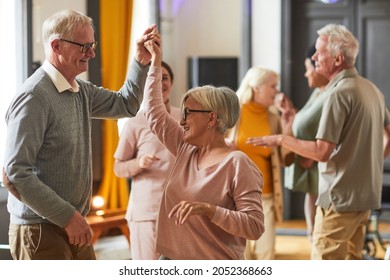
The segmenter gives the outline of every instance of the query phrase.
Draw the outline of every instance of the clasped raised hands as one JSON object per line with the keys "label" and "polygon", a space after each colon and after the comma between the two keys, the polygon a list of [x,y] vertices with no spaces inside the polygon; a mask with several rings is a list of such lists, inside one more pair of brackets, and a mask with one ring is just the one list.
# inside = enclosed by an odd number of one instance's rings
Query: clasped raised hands
{"label": "clasped raised hands", "polygon": [[161,37],[160,35],[156,24],[153,24],[145,30],[142,37],[137,40],[137,48],[136,52],[135,57],[136,60],[143,65],[147,65],[151,60],[152,56],[150,51],[145,47],[145,43],[148,42],[152,42],[159,47],[161,46]]}

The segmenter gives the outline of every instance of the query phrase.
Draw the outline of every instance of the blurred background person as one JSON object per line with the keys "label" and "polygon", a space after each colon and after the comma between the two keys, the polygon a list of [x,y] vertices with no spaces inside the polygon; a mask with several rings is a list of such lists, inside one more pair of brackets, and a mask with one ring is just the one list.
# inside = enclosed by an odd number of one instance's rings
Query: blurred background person
{"label": "blurred background person", "polygon": [[[144,114],[142,107],[135,117],[127,120],[120,136],[118,146],[114,155],[115,159],[114,170],[117,177],[132,178],[130,197],[126,217],[130,231],[131,251],[132,259],[137,260],[154,260],[159,258],[159,254],[155,251],[156,241],[156,222],[164,185],[166,179],[174,161],[174,158],[151,131]],[[167,112],[178,122],[180,121],[180,109],[170,105],[170,97],[173,85],[174,75],[168,63],[162,62],[162,87],[163,101]]]}
{"label": "blurred background person", "polygon": [[227,138],[232,144],[232,146],[245,153],[256,165],[263,175],[264,180],[263,189],[263,206],[265,227],[265,231],[259,240],[248,240],[246,251],[246,259],[275,259],[275,242],[276,234],[275,225],[277,221],[282,221],[283,209],[283,201],[281,179],[281,169],[282,163],[292,162],[293,155],[287,151],[275,148],[254,147],[256,146],[246,144],[247,139],[254,136],[278,134],[284,133],[278,112],[274,105],[276,96],[279,92],[278,88],[279,76],[275,71],[261,67],[251,67],[247,72],[241,83],[237,93],[241,107],[241,111],[239,119],[235,127],[229,131]]}
{"label": "blurred background person", "polygon": [[387,140],[390,133],[390,116],[385,103],[385,98],[381,92],[373,83],[359,75],[355,67],[356,58],[359,51],[359,43],[354,35],[343,25],[329,24],[317,31],[316,51],[313,57],[316,63],[316,71],[329,78],[329,83],[326,87],[327,96],[323,106],[318,130],[314,141],[302,140],[289,135],[277,135],[249,138],[248,143],[258,146],[283,146],[302,156],[319,161],[319,190],[313,235],[311,259],[362,259],[366,228],[371,211],[381,208],[381,200],[384,158],[388,155],[390,144]]}
{"label": "blurred background person", "polygon": [[[314,141],[318,128],[323,105],[326,98],[325,88],[329,81],[325,76],[315,71],[315,62],[311,59],[315,52],[315,45],[312,45],[307,52],[304,62],[306,70],[305,77],[307,78],[308,86],[314,90],[305,105],[296,113],[294,118],[291,118],[292,122],[292,129],[289,133],[300,139]],[[285,187],[293,191],[305,192],[304,207],[304,212],[307,229],[307,235],[311,241],[312,235],[316,208],[315,204],[318,193],[318,169],[317,162],[311,159],[295,155],[294,164],[285,168]],[[279,99],[277,106],[282,112],[286,110],[296,110],[291,106],[291,102],[284,100],[287,97],[283,96],[283,99]]]}

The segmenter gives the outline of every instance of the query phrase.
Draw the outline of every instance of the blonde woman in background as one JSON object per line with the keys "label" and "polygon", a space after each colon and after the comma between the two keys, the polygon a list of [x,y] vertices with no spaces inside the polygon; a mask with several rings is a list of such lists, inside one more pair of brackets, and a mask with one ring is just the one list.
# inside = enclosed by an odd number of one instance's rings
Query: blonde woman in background
{"label": "blonde woman in background", "polygon": [[278,134],[283,133],[281,122],[280,118],[274,105],[276,96],[279,93],[278,88],[279,77],[277,73],[271,70],[260,67],[252,67],[246,74],[237,92],[241,107],[241,111],[239,119],[235,127],[229,131],[227,139],[235,147],[248,155],[260,170],[264,177],[263,194],[263,204],[265,224],[265,231],[261,238],[257,240],[247,241],[246,253],[246,259],[275,259],[275,223],[282,220],[283,203],[281,179],[281,169],[283,158],[287,159],[290,153],[282,151],[277,148],[272,148],[256,147],[246,144],[247,139],[254,136]]}

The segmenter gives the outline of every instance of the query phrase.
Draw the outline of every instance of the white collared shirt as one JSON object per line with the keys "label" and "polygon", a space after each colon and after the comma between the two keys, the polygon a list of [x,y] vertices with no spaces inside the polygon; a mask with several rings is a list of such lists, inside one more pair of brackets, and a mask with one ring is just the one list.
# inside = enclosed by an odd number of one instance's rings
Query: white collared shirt
{"label": "white collared shirt", "polygon": [[78,92],[79,90],[79,85],[76,80],[74,80],[71,85],[60,72],[47,60],[45,60],[42,66],[43,70],[47,73],[57,89],[60,93],[65,91],[68,90],[74,93]]}

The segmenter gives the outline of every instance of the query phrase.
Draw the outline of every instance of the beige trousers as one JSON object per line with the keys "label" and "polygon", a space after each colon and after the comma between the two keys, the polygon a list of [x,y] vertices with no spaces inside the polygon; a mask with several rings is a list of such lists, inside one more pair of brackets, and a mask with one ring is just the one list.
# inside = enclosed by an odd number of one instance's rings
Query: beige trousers
{"label": "beige trousers", "polygon": [[68,243],[68,237],[65,231],[61,228],[52,224],[42,224],[20,225],[10,224],[9,231],[9,238],[11,255],[16,260],[95,260],[96,258],[94,250],[92,245],[79,246],[77,245],[72,245]]}
{"label": "beige trousers", "polygon": [[142,221],[138,222],[128,222],[130,231],[131,250],[132,260],[159,260],[160,254],[156,252],[155,248],[156,246],[156,221]]}
{"label": "beige trousers", "polygon": [[271,260],[275,259],[275,242],[276,238],[275,219],[273,196],[271,195],[263,198],[263,202],[264,221],[265,231],[261,237],[257,240],[247,240],[245,252],[245,259],[250,260]]}
{"label": "beige trousers", "polygon": [[332,206],[330,209],[326,210],[318,206],[317,208],[314,227],[313,236],[311,259],[318,260],[357,260],[362,259],[362,251],[364,246],[366,226],[368,222],[370,214],[370,211],[345,212],[338,212],[334,211]]}

